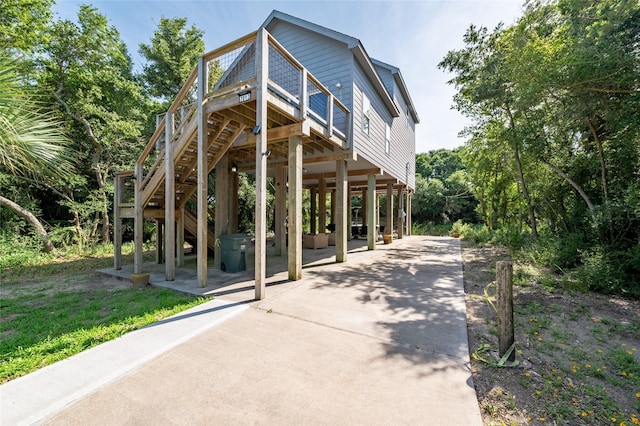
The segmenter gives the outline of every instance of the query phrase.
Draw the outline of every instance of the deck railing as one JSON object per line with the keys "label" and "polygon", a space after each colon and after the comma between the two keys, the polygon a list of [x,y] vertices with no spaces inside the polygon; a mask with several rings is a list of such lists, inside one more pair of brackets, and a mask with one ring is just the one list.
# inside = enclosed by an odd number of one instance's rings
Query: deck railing
{"label": "deck railing", "polygon": [[[346,142],[348,139],[350,112],[329,90],[312,75],[288,52],[272,36],[268,35],[269,50],[268,73],[269,79],[268,83],[269,91],[297,108],[300,120],[309,117],[324,127],[326,137],[336,136]],[[193,71],[165,114],[158,115],[156,129],[136,163],[135,177],[138,182],[138,190],[144,190],[150,181],[151,176],[158,170],[165,155],[167,128],[167,118],[172,123],[169,143],[175,143],[196,115],[197,110],[195,101],[198,83],[197,78],[198,72],[197,67]],[[241,83],[245,83],[250,87],[256,85],[256,41],[257,33],[252,33],[204,55],[208,70],[209,84],[207,91],[207,98],[215,97],[216,93],[221,93]]]}

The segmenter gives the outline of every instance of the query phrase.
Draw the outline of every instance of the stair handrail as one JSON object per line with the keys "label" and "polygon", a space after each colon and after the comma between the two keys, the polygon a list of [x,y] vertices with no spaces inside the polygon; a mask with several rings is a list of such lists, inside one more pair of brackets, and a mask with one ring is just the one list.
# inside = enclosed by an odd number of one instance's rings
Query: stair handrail
{"label": "stair handrail", "polygon": [[[248,44],[250,40],[256,38],[258,32],[252,32],[242,37],[219,48],[211,51],[204,54],[205,62],[208,62],[215,58],[230,52],[238,48]],[[198,70],[198,65],[196,65],[174,100],[168,109],[167,114],[176,112],[183,102],[197,78]],[[162,119],[135,164],[143,165],[146,160],[155,147],[158,140],[165,132],[166,114]],[[192,111],[197,109],[193,107]]]}

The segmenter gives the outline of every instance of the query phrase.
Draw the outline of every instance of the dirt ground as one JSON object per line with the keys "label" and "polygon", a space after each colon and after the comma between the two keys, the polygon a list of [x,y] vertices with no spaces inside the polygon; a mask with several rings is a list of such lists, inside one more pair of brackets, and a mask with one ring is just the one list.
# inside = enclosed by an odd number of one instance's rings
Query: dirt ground
{"label": "dirt ground", "polygon": [[472,353],[472,372],[485,425],[571,424],[606,424],[625,425],[640,424],[640,303],[614,297],[554,290],[538,282],[543,280],[527,272],[526,266],[514,264],[514,276],[520,277],[514,285],[514,308],[516,348],[518,367],[496,367],[498,346],[497,317],[487,298],[495,301],[495,261],[509,259],[505,250],[490,246],[476,247],[462,240],[469,339],[469,346]]}

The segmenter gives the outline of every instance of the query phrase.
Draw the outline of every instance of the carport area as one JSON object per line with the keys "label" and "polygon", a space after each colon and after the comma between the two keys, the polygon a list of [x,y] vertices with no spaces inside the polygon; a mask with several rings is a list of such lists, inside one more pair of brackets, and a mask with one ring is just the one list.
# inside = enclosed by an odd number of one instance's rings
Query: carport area
{"label": "carport area", "polygon": [[[242,253],[234,253],[233,257],[242,256],[246,269],[242,271],[229,273],[213,267],[214,259],[210,257],[208,261],[211,267],[207,268],[207,287],[200,287],[197,280],[197,255],[186,255],[183,267],[176,267],[174,281],[167,281],[165,277],[165,265],[150,261],[144,263],[144,270],[150,273],[149,283],[153,286],[168,288],[191,294],[212,297],[218,297],[235,301],[255,301],[255,272],[254,268],[255,256],[255,246],[250,243],[243,246]],[[273,293],[277,294],[279,286],[285,284],[294,285],[288,278],[288,255],[277,255],[277,249],[272,243],[267,246],[266,267],[266,286],[269,292],[267,298]],[[335,246],[328,246],[323,248],[313,249],[304,249],[302,253],[302,266],[305,272],[318,266],[336,262]],[[123,265],[122,269],[107,268],[99,270],[101,273],[130,281],[134,269],[133,265]],[[353,240],[348,242],[348,253],[357,253],[367,251],[367,240]],[[381,240],[377,247],[384,247]]]}
{"label": "carport area", "polygon": [[[72,358],[2,386],[2,421],[43,420],[48,424],[193,424],[353,424],[382,425],[397,424],[482,425],[470,370],[461,257],[458,239],[414,236],[369,251],[353,247],[348,264],[319,259],[308,262],[302,280],[286,282],[275,269],[269,278],[270,290],[266,299],[253,302],[253,284],[240,281],[215,287],[204,290],[219,294],[215,300]],[[82,386],[55,397],[62,386],[50,378],[63,375]],[[51,402],[42,401],[42,395],[54,395]],[[22,406],[23,418],[13,415]],[[124,352],[135,359],[126,362]],[[102,376],[94,370],[105,370]]]}

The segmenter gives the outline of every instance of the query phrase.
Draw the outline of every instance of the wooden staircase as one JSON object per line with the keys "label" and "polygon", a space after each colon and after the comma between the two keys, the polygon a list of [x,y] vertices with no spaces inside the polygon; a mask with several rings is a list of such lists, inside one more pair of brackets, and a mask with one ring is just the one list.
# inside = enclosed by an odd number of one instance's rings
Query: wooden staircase
{"label": "wooden staircase", "polygon": [[[184,212],[184,220],[185,240],[195,247],[197,239],[197,218],[195,214],[189,210],[185,209]],[[208,250],[210,254],[214,253],[216,244],[216,239],[214,233],[209,228],[208,233],[207,242]],[[189,234],[188,236],[185,234]]]}
{"label": "wooden staircase", "polygon": [[[186,202],[196,190],[197,184],[197,128],[196,111],[193,107],[174,131],[175,136],[165,143],[171,143],[173,150],[173,158],[175,194],[175,205],[176,211],[185,206]],[[246,124],[230,119],[219,113],[212,113],[207,117],[208,137],[207,148],[208,168],[207,173],[211,172],[222,157],[246,128]],[[157,158],[146,174],[139,189],[142,206],[146,209],[165,209],[165,184],[166,180],[165,147],[160,152]],[[142,155],[139,162],[146,160]],[[215,102],[214,98],[208,102]]]}

